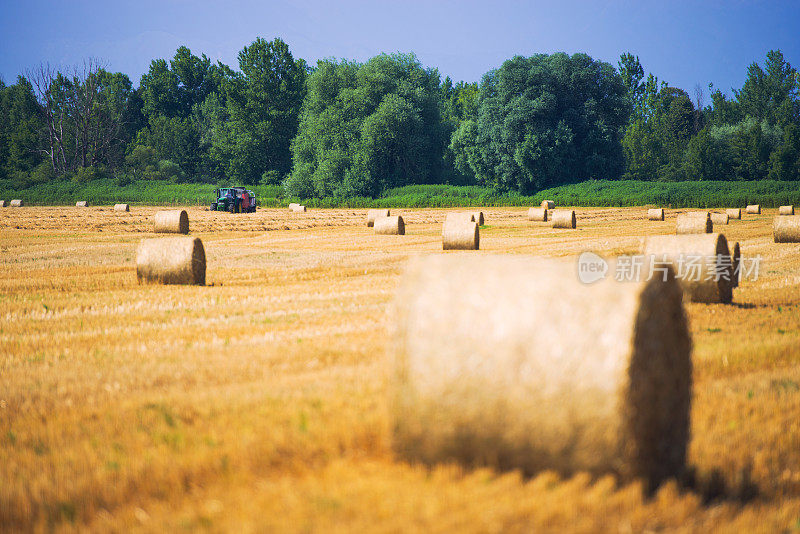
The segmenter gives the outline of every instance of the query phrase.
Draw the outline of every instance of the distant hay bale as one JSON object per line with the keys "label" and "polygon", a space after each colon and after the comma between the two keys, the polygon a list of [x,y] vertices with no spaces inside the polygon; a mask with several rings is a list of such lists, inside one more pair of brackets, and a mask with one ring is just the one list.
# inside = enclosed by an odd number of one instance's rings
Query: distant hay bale
{"label": "distant hay bale", "polygon": [[12,207],[22,207],[24,206],[24,202],[20,199],[13,199],[12,201],[11,199],[9,206]]}
{"label": "distant hay bale", "polygon": [[576,229],[576,216],[574,210],[556,210],[552,212],[552,227],[555,228]]}
{"label": "distant hay bale", "polygon": [[448,217],[443,225],[442,236],[443,250],[479,250],[480,239],[479,236],[479,227],[476,222],[455,217]]}
{"label": "distant hay bale", "polygon": [[541,207],[531,207],[528,211],[527,216],[528,220],[533,221],[543,222],[547,222],[548,218],[548,209]]}
{"label": "distant hay bale", "polygon": [[775,218],[773,229],[775,243],[800,243],[800,215],[793,215],[791,216],[779,216]]}
{"label": "distant hay bale", "polygon": [[729,219],[733,219],[740,220],[741,218],[741,208],[735,208],[733,209],[728,209],[727,208],[726,213],[729,217]]}
{"label": "distant hay bale", "polygon": [[295,205],[290,205],[290,211],[295,212],[305,212],[307,211],[305,206],[304,205],[294,204]]}
{"label": "distant hay bale", "polygon": [[708,215],[704,220],[704,218],[687,214],[679,214],[676,223],[676,234],[690,234],[711,233],[713,230],[713,223]]}
{"label": "distant hay bale", "polygon": [[733,265],[725,236],[718,233],[710,233],[701,235],[653,236],[646,238],[644,254],[646,258],[656,264],[651,266],[658,277],[658,269],[666,264],[672,267],[691,301],[709,303],[730,303],[732,298]]}
{"label": "distant hay bale", "polygon": [[748,205],[746,208],[746,213],[749,214],[761,214],[761,209],[760,205],[756,204],[757,205]]}
{"label": "distant hay bale", "polygon": [[405,235],[405,225],[402,216],[385,216],[383,217],[379,217],[374,220],[374,230],[375,234],[388,235]]}
{"label": "distant hay bale", "polygon": [[[527,476],[548,468],[567,474],[583,471],[615,474],[625,480],[641,478],[653,489],[665,479],[679,475],[684,469],[689,435],[692,380],[691,341],[678,284],[673,277],[622,283],[610,277],[590,285],[580,283],[573,264],[548,259],[501,256],[467,257],[427,256],[413,259],[402,276],[392,315],[390,403],[393,448],[399,456],[426,464],[456,461],[468,467],[487,466],[503,470],[520,469]],[[541,313],[541,303],[548,303],[548,313]]]}
{"label": "distant hay bale", "polygon": [[0,207],[6,207],[7,205],[6,201],[4,200],[0,200]]}
{"label": "distant hay bale", "polygon": [[130,210],[129,204],[115,204],[114,206],[114,210],[116,211],[120,211],[129,212]]}
{"label": "distant hay bale", "polygon": [[793,205],[788,205],[786,206],[781,206],[780,205],[778,214],[782,216],[790,216],[795,214]]}
{"label": "distant hay bale", "polygon": [[168,211],[160,211],[155,214],[154,219],[154,233],[173,233],[188,234],[189,230],[189,219],[186,210],[170,210]]}
{"label": "distant hay bale", "polygon": [[711,220],[714,225],[725,225],[729,224],[729,216],[725,213],[711,213],[710,216]]}
{"label": "distant hay bale", "polygon": [[196,237],[181,236],[179,237],[151,238],[142,240],[139,245],[136,258],[137,276],[139,283],[205,285],[206,259],[203,245],[200,239]]}
{"label": "distant hay bale", "polygon": [[481,211],[477,211],[472,213],[474,220],[479,226],[483,226],[485,222],[484,213]]}
{"label": "distant hay bale", "polygon": [[540,206],[541,208],[551,210],[555,208],[555,204],[554,201],[548,200],[543,200]]}
{"label": "distant hay bale", "polygon": [[740,246],[739,242],[734,242],[730,249],[730,253],[732,261],[733,274],[732,281],[732,288],[738,287],[741,275],[742,266],[741,263],[741,257]]}
{"label": "distant hay bale", "polygon": [[379,217],[386,217],[390,216],[390,209],[370,209],[367,213],[367,227],[373,227],[375,220]]}
{"label": "distant hay bale", "polygon": [[647,214],[648,220],[655,221],[664,221],[664,208],[655,208],[653,209],[648,209]]}
{"label": "distant hay bale", "polygon": [[89,206],[88,201],[77,201],[76,203],[76,207],[87,207]]}
{"label": "distant hay bale", "polygon": [[294,209],[292,208],[298,207],[301,205],[297,203],[289,203],[288,208],[290,211]]}

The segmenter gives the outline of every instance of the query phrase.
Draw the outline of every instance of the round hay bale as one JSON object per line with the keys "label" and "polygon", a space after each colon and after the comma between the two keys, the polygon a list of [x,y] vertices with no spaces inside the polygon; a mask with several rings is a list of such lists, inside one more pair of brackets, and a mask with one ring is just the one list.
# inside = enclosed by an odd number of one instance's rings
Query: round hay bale
{"label": "round hay bale", "polygon": [[296,204],[291,207],[290,206],[290,211],[295,212],[305,212],[307,211],[305,206],[303,205]]}
{"label": "round hay bale", "polygon": [[729,217],[729,219],[733,219],[740,220],[741,218],[741,208],[735,208],[733,209],[728,209],[727,208],[726,213]]}
{"label": "round hay bale", "polygon": [[474,221],[448,217],[443,225],[442,236],[443,250],[478,250],[480,242],[478,225]]}
{"label": "round hay bale", "polygon": [[760,205],[756,204],[757,205],[748,205],[746,208],[746,213],[749,214],[761,214],[761,210]]}
{"label": "round hay bale", "polygon": [[785,206],[780,206],[779,209],[778,214],[782,216],[790,216],[795,214],[793,205],[789,205]]}
{"label": "round hay bale", "polygon": [[718,225],[725,225],[729,224],[729,215],[722,213],[711,213],[709,217],[714,225],[720,224]]}
{"label": "round hay bale", "polygon": [[89,206],[88,201],[77,201],[76,203],[76,207],[87,207]]}
{"label": "round hay bale", "polygon": [[367,227],[374,227],[374,221],[379,217],[386,217],[390,216],[390,209],[370,209],[367,213]]}
{"label": "round hay bale", "polygon": [[289,203],[288,208],[290,211],[294,209],[292,208],[298,207],[301,205],[297,203]]}
{"label": "round hay bale", "polygon": [[691,301],[709,303],[730,303],[732,298],[733,267],[725,235],[717,233],[699,235],[653,236],[646,238],[644,254],[648,260],[660,265],[668,264],[676,271],[676,275]]}
{"label": "round hay bale", "polygon": [[655,221],[664,221],[664,208],[654,208],[652,209],[648,209],[647,214],[648,220]]}
{"label": "round hay bale", "polygon": [[154,233],[173,233],[188,234],[189,230],[189,219],[186,210],[171,210],[169,211],[160,211],[155,214],[154,219]]}
{"label": "round hay bale", "polygon": [[533,221],[543,222],[547,222],[548,218],[548,209],[541,207],[531,207],[528,211],[527,216],[528,220]]}
{"label": "round hay bale", "polygon": [[4,200],[0,200],[0,207],[6,207],[7,205],[6,201]]}
{"label": "round hay bale", "polygon": [[711,233],[713,230],[713,223],[708,215],[704,220],[704,218],[687,214],[679,214],[676,223],[676,234],[690,234]]}
{"label": "round hay bale", "polygon": [[546,209],[552,210],[556,207],[554,201],[548,200],[543,200],[541,204],[540,205],[541,208]]}
{"label": "round hay bale", "polygon": [[115,204],[114,207],[114,211],[120,211],[129,212],[130,210],[129,204]]}
{"label": "round hay bale", "polygon": [[[679,475],[684,468],[689,434],[692,379],[691,340],[683,307],[681,290],[673,277],[625,284],[610,277],[590,285],[580,283],[573,264],[541,258],[428,256],[412,259],[404,274],[394,303],[391,362],[393,368],[390,410],[393,420],[392,447],[401,456],[428,464],[457,461],[469,467],[486,466],[502,469],[520,469],[526,476],[548,468],[568,474],[580,471],[615,474],[624,480],[642,478],[654,489],[662,480]],[[541,313],[542,302],[548,302],[548,313]]]}
{"label": "round hay bale", "polygon": [[775,218],[773,227],[774,241],[776,243],[800,243],[800,215],[794,215],[790,216],[779,216]]}
{"label": "round hay bale", "polygon": [[206,259],[203,245],[200,239],[196,237],[182,236],[178,237],[156,238],[143,239],[139,244],[136,262],[138,283],[205,285]]}
{"label": "round hay bale", "polygon": [[375,234],[388,235],[405,235],[405,225],[402,216],[385,216],[383,217],[379,217],[374,220],[374,230]]}
{"label": "round hay bale", "polygon": [[483,226],[485,222],[484,214],[482,211],[478,211],[472,213],[474,221],[480,226]]}
{"label": "round hay bale", "polygon": [[740,246],[739,242],[734,242],[731,247],[730,252],[732,263],[733,272],[732,281],[732,288],[738,287],[741,276],[741,271],[742,267],[741,262],[741,257]]}
{"label": "round hay bale", "polygon": [[552,212],[552,227],[557,228],[576,229],[576,215],[574,210],[557,210]]}
{"label": "round hay bale", "polygon": [[9,206],[12,207],[22,207],[24,206],[24,202],[20,199],[13,199],[12,201],[11,199]]}

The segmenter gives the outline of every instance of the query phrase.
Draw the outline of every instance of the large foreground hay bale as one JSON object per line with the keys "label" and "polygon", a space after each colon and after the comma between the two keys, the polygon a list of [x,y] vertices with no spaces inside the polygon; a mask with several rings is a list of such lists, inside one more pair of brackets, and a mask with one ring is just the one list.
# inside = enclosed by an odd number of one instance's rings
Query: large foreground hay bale
{"label": "large foreground hay bale", "polygon": [[658,269],[665,265],[672,267],[691,301],[709,303],[729,303],[732,298],[733,265],[725,236],[719,233],[701,234],[702,235],[652,236],[646,239],[644,253],[648,261],[655,261],[654,276],[660,276]]}
{"label": "large foreground hay bale", "polygon": [[389,235],[405,235],[405,225],[402,216],[385,216],[383,217],[378,217],[374,222],[374,231],[376,234]]}
{"label": "large foreground hay bale", "polygon": [[479,228],[476,222],[469,220],[460,219],[456,217],[448,217],[443,225],[442,236],[443,250],[478,250],[480,242],[479,235]]}
{"label": "large foreground hay bale", "polygon": [[576,215],[574,210],[556,210],[552,212],[551,220],[552,220],[552,228],[559,228],[576,229]]}
{"label": "large foreground hay bale", "polygon": [[741,260],[741,255],[740,246],[739,242],[734,242],[731,246],[730,250],[730,254],[732,262],[733,273],[732,282],[732,288],[738,287],[741,276],[742,267]]}
{"label": "large foreground hay bale", "polygon": [[9,206],[12,207],[22,207],[24,206],[24,202],[20,199],[13,199],[12,201],[11,199]]}
{"label": "large foreground hay bale", "polygon": [[4,200],[0,200],[0,207],[6,207],[7,205],[6,201]]}
{"label": "large foreground hay bale", "polygon": [[679,214],[676,223],[676,234],[688,234],[711,233],[713,230],[713,223],[708,215],[704,218],[687,214]]}
{"label": "large foreground hay bale", "polygon": [[[488,466],[531,474],[546,468],[566,472],[615,473],[624,479],[643,478],[653,487],[666,478],[679,475],[684,468],[689,432],[692,378],[691,341],[682,304],[682,293],[674,278],[628,283],[616,282],[612,276],[590,285],[580,283],[573,264],[539,258],[426,256],[413,259],[402,277],[395,303],[392,362],[394,373],[392,384],[393,447],[400,456],[428,463],[457,461],[468,466]],[[547,303],[547,313],[541,313],[541,303]]]}
{"label": "large foreground hay bale", "polygon": [[154,238],[144,239],[140,242],[137,252],[137,278],[140,283],[205,285],[206,261],[204,248],[200,238],[183,236],[180,237]]}
{"label": "large foreground hay bale", "polygon": [[541,208],[551,210],[555,208],[555,204],[554,201],[548,200],[543,200],[540,205]]}
{"label": "large foreground hay bale", "polygon": [[373,227],[375,220],[379,217],[386,217],[390,216],[390,209],[369,209],[367,213],[367,227]]}
{"label": "large foreground hay bale", "polygon": [[531,207],[528,211],[527,216],[528,220],[534,221],[547,222],[548,218],[548,209],[541,207]]}
{"label": "large foreground hay bale", "polygon": [[655,221],[664,221],[664,208],[654,208],[652,209],[648,209],[647,214],[648,220]]}
{"label": "large foreground hay bale", "polygon": [[774,238],[774,242],[779,243],[800,243],[800,215],[794,215],[792,216],[779,216],[775,218],[773,228]]}
{"label": "large foreground hay bale", "polygon": [[188,234],[189,230],[189,219],[186,210],[170,210],[168,211],[160,211],[155,214],[154,219],[154,233],[173,233]]}
{"label": "large foreground hay bale", "polygon": [[130,210],[129,204],[125,204],[119,203],[114,205],[114,211],[120,211],[129,212]]}
{"label": "large foreground hay bale", "polygon": [[88,201],[77,201],[76,203],[76,207],[87,207],[89,206]]}
{"label": "large foreground hay bale", "polygon": [[757,205],[750,205],[746,206],[746,213],[749,214],[761,214],[761,210],[760,205],[756,204]]}
{"label": "large foreground hay bale", "polygon": [[733,219],[740,220],[741,218],[741,208],[735,208],[733,209],[728,209],[727,208],[726,213],[729,217],[729,219]]}
{"label": "large foreground hay bale", "polygon": [[307,211],[305,206],[304,205],[294,204],[295,205],[290,205],[290,211],[299,213]]}
{"label": "large foreground hay bale", "polygon": [[795,214],[793,205],[789,205],[785,206],[780,206],[779,209],[778,214],[782,216],[790,216]]}
{"label": "large foreground hay bale", "polygon": [[729,215],[722,213],[711,213],[709,217],[714,225],[720,224],[718,225],[725,225],[729,224]]}
{"label": "large foreground hay bale", "polygon": [[473,218],[473,219],[479,226],[483,226],[485,222],[484,212],[480,211],[475,211],[477,212],[472,212]]}

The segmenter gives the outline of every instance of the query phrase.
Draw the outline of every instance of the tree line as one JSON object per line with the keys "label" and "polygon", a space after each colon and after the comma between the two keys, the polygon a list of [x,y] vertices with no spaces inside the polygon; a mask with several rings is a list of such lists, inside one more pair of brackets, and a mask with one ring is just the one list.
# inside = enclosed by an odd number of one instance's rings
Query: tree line
{"label": "tree line", "polygon": [[412,54],[382,54],[363,62],[323,59],[313,67],[293,55],[284,41],[258,39],[238,52],[238,71],[181,46],[171,60],[154,59],[136,88],[126,74],[110,72],[91,59],[67,72],[40,65],[6,86],[0,79],[0,180],[18,190],[48,181],[111,178],[121,187],[135,180],[281,185],[288,196],[307,198],[376,197],[388,189],[413,184],[481,185],[528,195],[545,188],[593,179],[631,179],[648,181],[800,179],[800,76],[777,49],[768,53],[763,65],[750,64],[744,85],[729,97],[715,86],[693,88],[693,95],[645,73],[638,57],[626,52],[615,66],[583,54],[515,56],[484,75],[480,83],[455,82],[426,67]]}

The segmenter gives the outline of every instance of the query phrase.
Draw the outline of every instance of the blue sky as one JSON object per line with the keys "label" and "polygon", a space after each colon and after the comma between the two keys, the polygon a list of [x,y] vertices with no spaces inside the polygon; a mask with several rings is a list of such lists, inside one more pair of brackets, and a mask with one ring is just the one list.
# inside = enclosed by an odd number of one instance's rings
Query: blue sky
{"label": "blue sky", "polygon": [[727,92],[742,85],[748,65],[755,60],[762,64],[768,49],[779,48],[793,65],[800,66],[800,2],[715,1],[701,2],[668,1],[546,2],[497,1],[452,1],[340,2],[319,0],[206,2],[185,0],[140,0],[122,3],[73,0],[54,2],[0,0],[0,74],[7,83],[41,62],[64,66],[74,65],[87,57],[99,58],[109,70],[127,72],[136,86],[153,58],[171,58],[180,44],[237,68],[237,52],[259,36],[269,39],[280,37],[288,43],[293,54],[314,64],[318,58],[331,57],[363,60],[382,52],[415,52],[423,63],[456,80],[479,81],[482,74],[513,56],[559,51],[584,52],[615,65],[620,54],[628,50],[639,56],[645,70],[692,94],[696,83],[706,88],[710,81]]}

